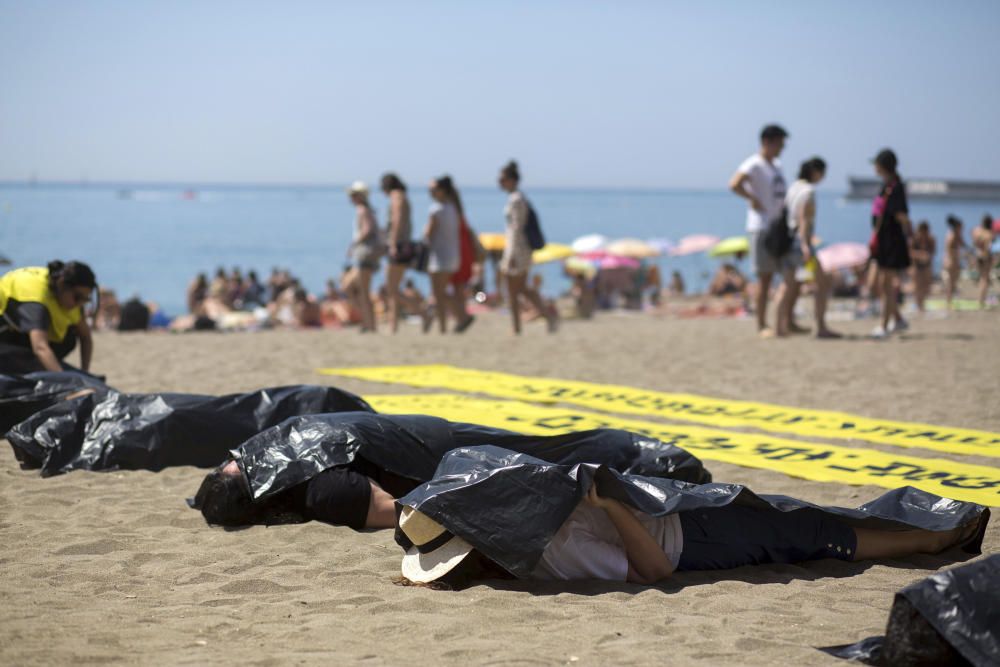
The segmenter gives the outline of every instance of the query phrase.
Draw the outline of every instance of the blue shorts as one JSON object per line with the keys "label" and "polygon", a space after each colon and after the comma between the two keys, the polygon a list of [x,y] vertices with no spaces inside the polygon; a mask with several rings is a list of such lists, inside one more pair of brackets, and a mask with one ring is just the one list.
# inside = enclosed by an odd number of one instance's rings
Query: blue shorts
{"label": "blue shorts", "polygon": [[787,512],[731,504],[724,507],[694,510],[679,513],[683,535],[683,545],[677,570],[702,570],[727,569],[747,565],[771,563],[791,563],[828,558],[851,560],[856,549],[856,535],[851,527],[819,511],[807,508]]}

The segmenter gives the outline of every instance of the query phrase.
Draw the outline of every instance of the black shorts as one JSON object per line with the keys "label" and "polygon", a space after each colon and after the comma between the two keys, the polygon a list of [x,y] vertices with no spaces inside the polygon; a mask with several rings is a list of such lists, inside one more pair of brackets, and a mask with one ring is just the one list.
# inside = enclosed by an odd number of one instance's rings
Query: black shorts
{"label": "black shorts", "polygon": [[702,570],[727,569],[747,565],[771,563],[791,563],[828,558],[851,560],[856,549],[856,535],[851,527],[819,511],[807,508],[784,512],[774,509],[763,509],[731,504],[724,507],[686,511],[679,514],[683,535],[683,546],[677,570]]}

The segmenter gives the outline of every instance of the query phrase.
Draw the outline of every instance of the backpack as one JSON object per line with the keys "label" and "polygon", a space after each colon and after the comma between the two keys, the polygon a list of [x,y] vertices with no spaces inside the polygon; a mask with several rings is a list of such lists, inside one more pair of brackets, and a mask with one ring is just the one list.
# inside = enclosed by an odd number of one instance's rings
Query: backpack
{"label": "backpack", "polygon": [[544,234],[542,232],[537,214],[526,198],[524,203],[527,207],[527,219],[525,224],[524,231],[528,243],[532,250],[538,250],[542,248],[546,245]]}
{"label": "backpack", "polygon": [[783,208],[780,216],[771,221],[764,233],[763,243],[768,252],[775,258],[781,258],[789,252],[792,246],[793,240],[792,232],[788,226],[788,213],[787,208]]}

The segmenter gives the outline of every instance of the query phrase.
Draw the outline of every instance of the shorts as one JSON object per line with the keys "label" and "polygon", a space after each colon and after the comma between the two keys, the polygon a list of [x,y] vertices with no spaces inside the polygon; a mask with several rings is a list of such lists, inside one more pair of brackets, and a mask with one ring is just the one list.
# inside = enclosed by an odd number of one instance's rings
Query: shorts
{"label": "shorts", "polygon": [[395,244],[394,252],[390,255],[390,264],[408,266],[413,262],[417,254],[418,246],[411,241],[404,241],[399,243]]}
{"label": "shorts", "polygon": [[360,244],[353,247],[350,254],[353,265],[358,268],[373,271],[378,271],[382,254],[377,247],[364,244]]}
{"label": "shorts", "polygon": [[766,229],[750,232],[750,261],[755,274],[759,276],[764,273],[774,274],[780,272],[780,267],[777,259],[769,251],[764,243],[764,238],[766,234]]}
{"label": "shorts", "polygon": [[856,535],[851,527],[820,511],[808,508],[785,512],[771,508],[760,508],[730,504],[724,507],[692,510],[679,513],[683,536],[683,546],[677,570],[703,570],[726,569],[749,565],[772,563],[792,563],[829,558],[851,560],[856,549]]}

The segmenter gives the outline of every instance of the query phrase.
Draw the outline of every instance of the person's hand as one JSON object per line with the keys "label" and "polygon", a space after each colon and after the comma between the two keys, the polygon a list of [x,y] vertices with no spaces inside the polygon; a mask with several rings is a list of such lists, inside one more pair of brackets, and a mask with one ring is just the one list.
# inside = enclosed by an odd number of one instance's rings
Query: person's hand
{"label": "person's hand", "polygon": [[801,245],[803,257],[803,262],[807,263],[811,260],[813,255],[811,250],[808,244],[802,243]]}
{"label": "person's hand", "polygon": [[584,500],[591,506],[605,509],[617,503],[617,501],[611,498],[607,498],[599,495],[596,482],[596,480],[591,486]]}
{"label": "person's hand", "polygon": [[751,196],[750,200],[752,208],[756,211],[763,213],[765,210],[763,205],[760,200],[755,197]]}

